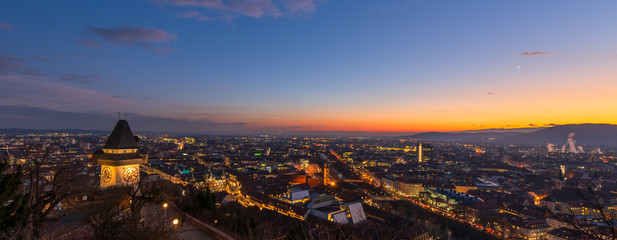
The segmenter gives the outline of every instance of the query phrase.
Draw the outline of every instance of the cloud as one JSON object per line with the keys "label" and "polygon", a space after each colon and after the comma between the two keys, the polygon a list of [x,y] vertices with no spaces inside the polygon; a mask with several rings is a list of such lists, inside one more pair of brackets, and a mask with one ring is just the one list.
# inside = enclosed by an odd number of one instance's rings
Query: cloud
{"label": "cloud", "polygon": [[189,18],[196,19],[200,21],[209,21],[220,20],[229,21],[234,18],[233,17],[230,13],[225,13],[215,17],[208,16],[204,15],[198,11],[192,10],[188,10],[179,15],[181,16],[179,17],[185,18]]}
{"label": "cloud", "polygon": [[0,74],[0,85],[3,86],[0,90],[0,101],[3,105],[22,106],[26,106],[73,109],[91,109],[95,107],[123,106],[134,102],[115,98],[103,93],[88,89],[81,88],[54,81],[44,76],[40,76],[15,73],[8,73],[6,74]]}
{"label": "cloud", "polygon": [[26,68],[27,67],[23,64],[25,60],[10,55],[6,55],[0,54],[0,73],[3,72],[9,72],[21,70]]}
{"label": "cloud", "polygon": [[613,56],[609,56],[609,58],[613,59],[617,58],[617,55],[611,55]]}
{"label": "cloud", "polygon": [[176,36],[166,31],[152,28],[133,27],[123,26],[117,26],[119,27],[111,28],[89,27],[88,30],[104,39],[108,42],[118,45],[127,45],[134,44],[142,42],[167,42],[171,40],[175,40]]}
{"label": "cloud", "polygon": [[25,64],[25,63],[29,62],[25,59],[20,58],[10,55],[0,54],[0,74],[6,74],[10,73],[14,74],[16,73],[28,75],[36,75],[41,76],[45,75],[38,70],[30,67]]}
{"label": "cloud", "polygon": [[76,53],[57,53],[54,55],[58,56],[62,56],[62,57],[66,56],[73,57],[82,57],[83,55],[84,54]]}
{"label": "cloud", "polygon": [[80,41],[76,41],[76,43],[87,47],[93,48],[97,48],[101,46],[101,43],[97,41],[86,41],[82,40]]}
{"label": "cloud", "polygon": [[233,18],[234,17],[230,14],[224,14],[226,15],[221,15],[216,17],[202,16],[195,18],[201,21],[210,21],[219,20],[228,21],[228,22],[232,20]]}
{"label": "cloud", "polygon": [[[88,30],[108,42],[115,45],[138,45],[147,50],[159,53],[163,53],[170,52],[172,49],[167,46],[157,46],[151,43],[165,44],[172,40],[176,40],[176,35],[160,29],[138,27],[119,26],[112,28],[88,27]],[[86,43],[89,44],[93,47],[93,43]]]}
{"label": "cloud", "polygon": [[283,4],[287,10],[289,10],[290,13],[311,14],[314,12],[315,8],[315,1],[313,0],[287,0]]}
{"label": "cloud", "polygon": [[93,80],[97,80],[101,78],[101,76],[97,74],[80,75],[74,74],[67,74],[69,73],[62,75],[59,79],[59,81],[67,82],[71,82],[80,84],[84,84],[93,82]]}
{"label": "cloud", "polygon": [[276,17],[285,16],[303,16],[312,14],[315,10],[316,0],[285,0],[278,4],[271,0],[229,0],[225,1],[221,0],[159,0],[156,2],[178,7],[197,7],[225,17],[216,16],[218,17],[202,16],[197,10],[186,10],[182,16],[188,18],[195,18],[201,20],[230,19],[230,14],[248,16],[258,18],[266,16]]}
{"label": "cloud", "polygon": [[146,50],[154,52],[158,54],[164,55],[170,52],[173,52],[174,50],[174,49],[167,46],[158,46],[147,43],[141,43],[140,45]]}
{"label": "cloud", "polygon": [[187,10],[189,11],[185,11],[181,16],[184,18],[194,18],[199,16],[201,14],[197,11],[193,10]]}
{"label": "cloud", "polygon": [[11,25],[6,23],[0,23],[0,30],[11,30],[15,28]]}
{"label": "cloud", "polygon": [[39,61],[48,62],[52,60],[48,58],[43,56],[35,56],[31,58]]}
{"label": "cloud", "polygon": [[285,126],[287,125],[284,125],[280,126],[272,126],[268,128],[275,129],[281,131],[281,130],[298,129],[302,129],[307,127],[305,126],[297,125],[293,125]]}
{"label": "cloud", "polygon": [[519,56],[531,56],[529,57],[538,56],[543,56],[557,54],[553,52],[546,52],[536,51],[530,52],[526,51],[524,52],[519,54]]}
{"label": "cloud", "polygon": [[25,59],[16,57],[11,55],[5,55],[0,53],[0,74],[18,74],[38,76],[43,76],[45,75],[38,70],[30,67],[25,64],[29,61]]}
{"label": "cloud", "polygon": [[230,12],[259,18],[265,15],[278,17],[282,14],[278,7],[269,0],[232,0],[224,2],[221,0],[163,0],[163,2],[176,6],[184,6],[201,7],[210,10],[215,10],[225,12]]}
{"label": "cloud", "polygon": [[[108,133],[112,131],[114,125],[118,118],[117,113],[98,111],[81,111],[81,112],[57,110],[44,107],[18,106],[0,105],[0,128],[53,129],[71,129],[102,130]],[[164,117],[150,116],[128,112],[127,117],[134,132],[138,134],[147,131],[162,133],[180,133],[203,134],[238,134],[253,133],[257,131],[249,127],[243,122],[219,122],[207,120],[190,120]]]}

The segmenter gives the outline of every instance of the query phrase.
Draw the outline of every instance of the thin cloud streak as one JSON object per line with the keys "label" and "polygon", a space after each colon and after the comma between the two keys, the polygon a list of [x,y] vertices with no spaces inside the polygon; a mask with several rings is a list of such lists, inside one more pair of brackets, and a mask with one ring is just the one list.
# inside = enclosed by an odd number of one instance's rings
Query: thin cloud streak
{"label": "thin cloud streak", "polygon": [[314,0],[287,0],[289,1],[285,1],[283,5],[292,13],[312,14],[314,12],[315,8],[315,4],[316,4]]}
{"label": "thin cloud streak", "polygon": [[35,56],[31,58],[33,59],[44,62],[49,62],[52,60],[48,58],[43,56]]}
{"label": "thin cloud streak", "polygon": [[[73,129],[96,130],[110,130],[117,119],[117,114],[112,112],[90,111],[77,112],[69,111],[56,110],[44,107],[0,105],[0,128],[20,128],[43,129]],[[248,125],[244,122],[220,122],[208,120],[193,120],[151,116],[133,113],[129,112],[127,116],[135,132],[147,131],[167,133],[215,134],[235,134],[256,133],[260,131]]]}
{"label": "thin cloud streak", "polygon": [[248,16],[256,18],[260,18],[266,16],[276,17],[285,16],[303,16],[312,14],[315,10],[316,3],[315,0],[291,0],[285,1],[281,4],[277,4],[271,0],[230,0],[226,1],[218,0],[159,0],[156,2],[178,7],[198,7],[220,15],[215,17],[205,16],[194,10],[188,10],[183,13],[181,17],[188,18],[195,18],[201,20],[214,20],[221,19],[228,20],[234,17],[229,14]]}
{"label": "thin cloud streak", "polygon": [[145,49],[149,51],[154,52],[161,55],[164,55],[171,52],[175,51],[176,50],[167,46],[157,46],[152,44],[146,43],[141,43],[140,46]]}
{"label": "thin cloud streak", "polygon": [[5,86],[0,89],[0,102],[5,105],[20,106],[48,107],[72,109],[78,110],[81,109],[92,109],[92,107],[109,107],[130,105],[134,102],[112,97],[103,93],[88,89],[80,88],[53,81],[44,76],[38,76],[22,74],[2,74],[0,77],[0,85]]}
{"label": "thin cloud streak", "polygon": [[84,84],[93,82],[93,80],[97,80],[101,79],[101,75],[97,74],[80,75],[74,74],[67,74],[69,73],[62,75],[59,79],[59,81],[67,82],[71,82],[80,84]]}
{"label": "thin cloud streak", "polygon": [[[160,29],[138,27],[120,26],[112,28],[90,27],[86,28],[92,33],[102,38],[109,43],[116,45],[140,45],[143,49],[161,54],[167,53],[173,51],[173,49],[167,46],[158,46],[151,43],[161,43],[165,44],[176,39],[176,35]],[[87,41],[83,41],[78,44],[80,44],[91,47],[95,47],[99,46],[95,42]]]}
{"label": "thin cloud streak", "polygon": [[0,23],[0,30],[13,30],[14,28],[14,26],[10,24],[4,23]]}
{"label": "thin cloud streak", "polygon": [[26,60],[9,55],[4,55],[0,54],[0,73],[3,72],[8,72],[24,69],[27,67],[22,63]]}
{"label": "thin cloud streak", "polygon": [[100,42],[96,41],[86,41],[80,40],[82,41],[76,41],[77,44],[91,48],[97,48],[101,46],[102,44]]}
{"label": "thin cloud streak", "polygon": [[194,18],[199,16],[200,14],[200,12],[193,10],[187,10],[189,11],[185,11],[181,16],[181,17],[186,18]]}
{"label": "thin cloud streak", "polygon": [[142,42],[167,42],[171,40],[175,40],[176,36],[166,31],[152,28],[135,27],[123,26],[118,26],[114,28],[88,27],[88,30],[106,40],[107,42],[118,45],[128,45],[137,43]]}
{"label": "thin cloud streak", "polygon": [[205,8],[211,10],[215,10],[240,14],[258,18],[265,16],[272,16],[277,17],[282,14],[279,8],[269,0],[235,0],[224,2],[220,0],[165,0],[166,3],[177,6],[189,6]]}
{"label": "thin cloud streak", "polygon": [[530,52],[526,51],[524,52],[519,54],[519,56],[527,56],[531,57],[536,56],[540,56],[553,55],[557,53],[552,52],[548,52],[534,51]]}

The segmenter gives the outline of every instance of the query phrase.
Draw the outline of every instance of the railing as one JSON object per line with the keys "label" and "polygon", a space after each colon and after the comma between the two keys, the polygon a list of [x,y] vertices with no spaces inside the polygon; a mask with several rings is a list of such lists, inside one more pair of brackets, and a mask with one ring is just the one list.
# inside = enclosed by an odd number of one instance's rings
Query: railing
{"label": "railing", "polygon": [[175,210],[183,215],[189,221],[198,228],[202,231],[209,234],[219,240],[235,240],[234,238],[221,231],[214,227],[201,221],[198,219],[185,213],[178,208],[172,201],[167,201]]}
{"label": "railing", "polygon": [[185,213],[183,214],[185,215],[187,220],[188,220],[198,228],[203,231],[220,240],[234,240],[234,238],[219,230],[214,227],[203,222]]}

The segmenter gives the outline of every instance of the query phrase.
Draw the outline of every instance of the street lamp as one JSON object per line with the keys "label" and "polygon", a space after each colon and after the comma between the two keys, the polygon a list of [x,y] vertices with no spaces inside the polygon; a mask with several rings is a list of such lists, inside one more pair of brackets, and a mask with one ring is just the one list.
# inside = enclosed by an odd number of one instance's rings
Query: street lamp
{"label": "street lamp", "polygon": [[172,221],[172,222],[174,226],[174,230],[177,230],[177,226],[179,222],[179,221],[177,218]]}
{"label": "street lamp", "polygon": [[166,225],[166,210],[168,206],[168,203],[164,203],[163,205],[164,211],[164,228]]}

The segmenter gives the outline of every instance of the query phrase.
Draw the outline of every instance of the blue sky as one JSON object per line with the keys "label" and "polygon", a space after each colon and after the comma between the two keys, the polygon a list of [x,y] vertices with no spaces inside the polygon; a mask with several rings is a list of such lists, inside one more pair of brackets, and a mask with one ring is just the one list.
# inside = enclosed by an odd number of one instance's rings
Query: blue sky
{"label": "blue sky", "polygon": [[[0,84],[10,86],[0,91],[0,127],[20,127],[39,128],[41,119],[53,111],[75,114],[91,114],[112,119],[115,112],[122,111],[154,128],[154,118],[191,124],[170,131],[226,133],[243,133],[293,131],[341,131],[404,132],[434,130],[455,130],[586,122],[617,122],[616,115],[602,114],[617,103],[615,78],[617,71],[617,1],[393,1],[256,0],[112,0],[104,1],[8,1],[0,4]],[[39,112],[40,116],[15,114],[15,107]],[[102,129],[107,127],[84,120],[83,128]],[[69,128],[60,122],[46,127]],[[585,109],[583,114],[572,114],[573,109]]]}

